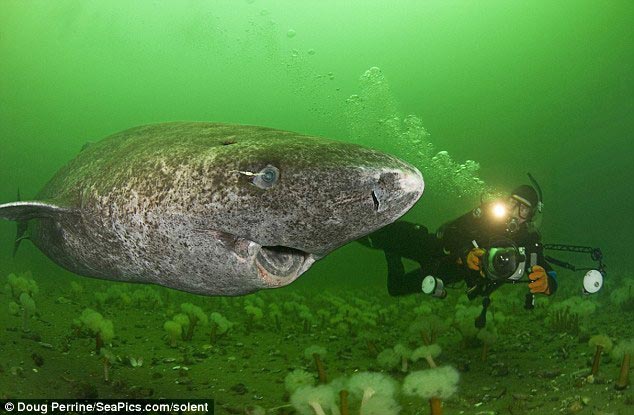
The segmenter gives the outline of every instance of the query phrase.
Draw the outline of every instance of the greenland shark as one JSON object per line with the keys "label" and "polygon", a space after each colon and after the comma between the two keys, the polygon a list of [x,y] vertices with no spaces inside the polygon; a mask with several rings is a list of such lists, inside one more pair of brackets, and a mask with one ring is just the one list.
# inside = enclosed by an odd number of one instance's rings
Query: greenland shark
{"label": "greenland shark", "polygon": [[76,157],[58,171],[33,200],[0,204],[0,218],[19,222],[17,243],[28,238],[55,263],[76,274],[102,279],[156,284],[202,295],[242,295],[262,289],[285,286],[298,278],[316,261],[341,246],[393,222],[409,210],[422,195],[425,183],[419,170],[393,156],[357,145],[263,127],[199,122],[176,122],[141,126],[118,133],[84,147]]}

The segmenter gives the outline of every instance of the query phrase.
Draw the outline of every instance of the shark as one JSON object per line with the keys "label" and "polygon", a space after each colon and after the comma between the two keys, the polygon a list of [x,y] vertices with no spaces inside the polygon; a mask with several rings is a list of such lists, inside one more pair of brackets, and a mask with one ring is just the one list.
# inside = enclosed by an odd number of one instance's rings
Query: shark
{"label": "shark", "polygon": [[134,127],[85,146],[78,155],[59,170],[32,200],[18,200],[0,205],[0,219],[16,221],[18,225],[17,245],[26,238],[59,266],[79,275],[101,279],[155,284],[202,295],[235,296],[288,285],[308,270],[314,263],[339,247],[392,223],[411,209],[424,192],[424,180],[418,169],[394,156],[356,144],[259,126],[201,122],[168,122]]}

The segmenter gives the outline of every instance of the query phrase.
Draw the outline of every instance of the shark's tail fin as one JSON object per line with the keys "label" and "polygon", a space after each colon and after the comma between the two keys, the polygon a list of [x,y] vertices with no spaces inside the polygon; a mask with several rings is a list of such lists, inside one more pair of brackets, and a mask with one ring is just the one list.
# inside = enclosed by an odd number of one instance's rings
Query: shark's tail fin
{"label": "shark's tail fin", "polygon": [[30,237],[26,233],[29,220],[39,218],[49,218],[54,219],[64,214],[72,213],[73,210],[46,202],[40,201],[20,201],[20,194],[18,190],[18,201],[4,204],[0,204],[0,219],[17,221],[17,230],[13,253],[15,255],[19,246],[21,241]]}

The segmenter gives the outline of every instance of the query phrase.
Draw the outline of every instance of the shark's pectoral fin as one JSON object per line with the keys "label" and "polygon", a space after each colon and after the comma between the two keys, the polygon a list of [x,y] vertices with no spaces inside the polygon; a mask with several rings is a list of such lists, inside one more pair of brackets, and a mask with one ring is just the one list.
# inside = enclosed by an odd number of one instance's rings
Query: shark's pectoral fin
{"label": "shark's pectoral fin", "polygon": [[56,219],[63,215],[72,214],[75,210],[52,203],[43,201],[18,201],[5,204],[0,204],[0,219],[17,221],[17,227],[16,238],[14,243],[13,256],[15,256],[21,241],[30,238],[26,234],[29,220],[39,218],[45,218]]}
{"label": "shark's pectoral fin", "polygon": [[221,244],[228,250],[231,251],[240,258],[247,258],[249,254],[249,249],[252,242],[246,239],[237,236],[233,234],[213,229],[208,229],[194,228],[193,231],[201,234],[205,234],[214,239]]}
{"label": "shark's pectoral fin", "polygon": [[27,231],[28,227],[28,222],[24,221],[19,221],[17,224],[16,238],[15,238],[13,251],[12,256],[15,257],[16,255],[21,242],[26,239],[30,239],[29,235],[25,235]]}

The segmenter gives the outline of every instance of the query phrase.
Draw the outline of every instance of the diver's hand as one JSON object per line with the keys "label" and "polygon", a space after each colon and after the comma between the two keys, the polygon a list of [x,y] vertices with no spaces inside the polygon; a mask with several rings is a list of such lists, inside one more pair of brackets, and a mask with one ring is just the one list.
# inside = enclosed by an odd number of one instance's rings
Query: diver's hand
{"label": "diver's hand", "polygon": [[467,255],[467,264],[468,268],[477,271],[482,271],[482,257],[486,251],[481,248],[472,248]]}
{"label": "diver's hand", "polygon": [[528,284],[531,294],[539,293],[547,295],[550,295],[549,279],[547,274],[544,268],[538,265],[533,266],[529,275],[529,278],[532,282]]}

